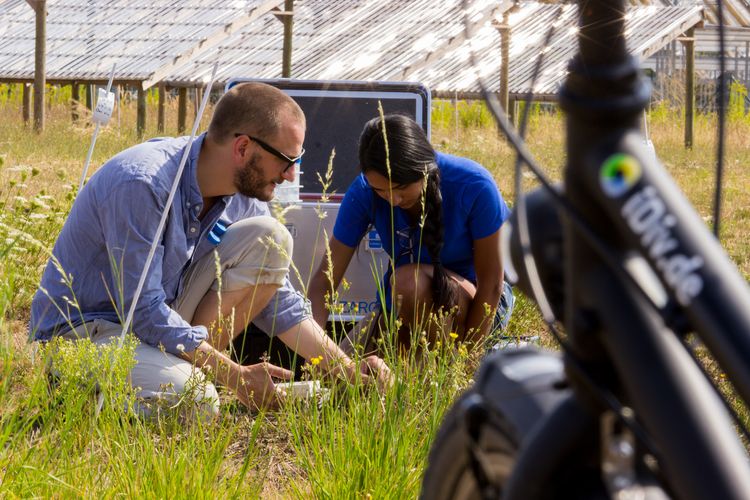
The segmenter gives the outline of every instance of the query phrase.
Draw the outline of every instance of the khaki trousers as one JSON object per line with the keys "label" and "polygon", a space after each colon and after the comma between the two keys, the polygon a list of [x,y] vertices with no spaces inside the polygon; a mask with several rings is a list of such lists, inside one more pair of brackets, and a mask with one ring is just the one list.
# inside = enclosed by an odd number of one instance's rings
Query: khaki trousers
{"label": "khaki trousers", "polygon": [[[190,322],[198,305],[209,290],[233,291],[251,287],[257,284],[272,284],[280,286],[288,273],[292,252],[292,239],[287,229],[274,218],[267,216],[260,216],[241,220],[231,225],[214,251],[190,265],[185,275],[183,290],[171,306],[183,319]],[[138,412],[147,417],[176,404],[181,399],[195,404],[179,404],[181,415],[210,419],[217,415],[219,410],[219,399],[215,386],[207,380],[203,372],[187,361],[155,347],[139,342],[135,350],[135,364],[130,374],[130,383],[137,390]],[[102,320],[93,320],[64,334],[62,338],[73,339],[87,338],[99,345],[118,341],[122,328],[120,324]]]}

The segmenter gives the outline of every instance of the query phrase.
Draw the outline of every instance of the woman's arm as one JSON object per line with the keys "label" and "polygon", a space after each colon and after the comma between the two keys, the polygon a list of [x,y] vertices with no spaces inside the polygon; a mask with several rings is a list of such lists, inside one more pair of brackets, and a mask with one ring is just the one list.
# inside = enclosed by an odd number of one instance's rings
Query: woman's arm
{"label": "woman's arm", "polygon": [[308,296],[312,305],[313,318],[320,325],[324,327],[327,321],[328,315],[325,302],[325,296],[326,292],[330,293],[337,289],[354,254],[355,248],[346,245],[332,236],[329,242],[330,254],[330,268],[328,256],[324,255],[320,265],[312,278],[308,292]]}
{"label": "woman's arm", "polygon": [[465,326],[466,338],[475,342],[485,337],[489,332],[497,306],[503,291],[503,268],[500,247],[500,228],[496,232],[484,238],[474,240],[474,263],[477,279],[477,286],[476,293],[470,304]]}

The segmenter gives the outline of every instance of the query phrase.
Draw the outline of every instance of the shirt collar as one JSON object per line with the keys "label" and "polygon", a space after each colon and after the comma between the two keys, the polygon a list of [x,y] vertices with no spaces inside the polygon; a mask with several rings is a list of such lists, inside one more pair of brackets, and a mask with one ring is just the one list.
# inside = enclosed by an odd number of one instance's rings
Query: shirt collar
{"label": "shirt collar", "polygon": [[203,202],[197,179],[197,169],[198,159],[206,134],[205,132],[195,138],[191,145],[182,180],[183,193],[185,193],[185,201],[191,206],[204,203]]}

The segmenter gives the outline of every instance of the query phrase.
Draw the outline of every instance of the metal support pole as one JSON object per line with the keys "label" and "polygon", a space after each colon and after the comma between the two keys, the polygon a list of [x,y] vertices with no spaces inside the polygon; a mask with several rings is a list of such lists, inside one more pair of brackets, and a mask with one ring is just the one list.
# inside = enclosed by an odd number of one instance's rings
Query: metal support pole
{"label": "metal support pole", "polygon": [[695,53],[694,28],[690,28],[687,32],[687,38],[683,41],[685,48],[685,58],[686,62],[685,73],[685,86],[686,90],[685,99],[685,129],[684,144],[686,148],[691,148],[693,144],[694,110],[695,104]]}
{"label": "metal support pole", "polygon": [[46,73],[46,17],[47,13],[46,4],[46,0],[39,0],[35,2],[36,20],[35,49],[34,102],[34,129],[37,133],[43,131],[45,123],[44,109],[45,97]]}
{"label": "metal support pole", "polygon": [[284,3],[285,14],[283,20],[284,33],[283,36],[282,72],[282,78],[291,78],[293,30],[293,18],[294,0],[285,0]]}
{"label": "metal support pole", "polygon": [[138,138],[142,138],[144,134],[146,126],[146,92],[140,85],[137,90],[137,134]]}

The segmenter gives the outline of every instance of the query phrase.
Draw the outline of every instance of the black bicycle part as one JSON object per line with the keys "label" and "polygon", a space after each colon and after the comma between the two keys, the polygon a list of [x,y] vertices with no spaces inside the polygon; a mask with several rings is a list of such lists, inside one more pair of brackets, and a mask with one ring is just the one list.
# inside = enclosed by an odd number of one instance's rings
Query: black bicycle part
{"label": "black bicycle part", "polygon": [[[660,481],[679,497],[750,498],[750,479],[746,458],[717,395],[668,326],[682,334],[688,329],[669,318],[686,318],[726,372],[745,402],[749,392],[750,355],[750,293],[746,283],[663,170],[646,152],[638,132],[638,118],[648,97],[648,87],[640,78],[637,66],[625,51],[623,1],[580,2],[580,7],[579,56],[574,62],[560,100],[568,113],[568,160],[563,201],[546,185],[561,210],[564,230],[565,322],[570,348],[565,348],[568,379],[575,395],[575,406],[582,404],[594,421],[607,406],[624,410],[618,400],[628,401],[658,447],[658,465],[638,468],[658,471]],[[541,421],[538,441],[527,441],[504,491],[506,498],[533,498],[548,491],[529,492],[523,488],[538,480],[541,471],[522,467],[535,443],[542,451],[559,439],[553,430],[564,419],[547,416]],[[646,259],[662,289],[662,310],[636,286],[635,280],[622,278],[623,270],[612,266],[613,259],[621,264],[634,252]],[[641,167],[630,184],[615,194],[603,188],[602,169],[612,159],[626,159]],[[507,135],[533,171],[533,160],[514,134]],[[551,471],[564,468],[563,458],[575,453],[569,449],[550,463]],[[640,484],[647,485],[651,479],[640,477]],[[496,102],[489,100],[490,107],[496,112]],[[642,450],[639,459],[646,464]]]}
{"label": "black bicycle part", "polygon": [[[734,381],[745,400],[750,400],[750,323],[750,290],[721,248],[663,169],[646,153],[639,131],[639,118],[648,97],[647,86],[632,58],[625,51],[623,1],[580,2],[579,56],[573,61],[560,101],[567,114],[567,140],[568,162],[565,171],[565,195],[600,237],[614,248],[633,249],[648,260],[668,294],[682,306],[696,331]],[[613,377],[613,388],[629,401],[658,446],[664,463],[660,463],[675,492],[683,498],[750,498],[750,481],[744,451],[716,394],[675,337],[629,283],[621,282],[577,233],[577,228],[564,219],[565,247],[566,331],[579,359],[606,377]],[[617,190],[607,189],[604,168],[616,156],[635,168]],[[575,317],[582,312],[595,313],[593,328],[580,328]]]}
{"label": "black bicycle part", "polygon": [[448,414],[433,444],[423,483],[422,498],[497,498],[503,491],[503,484],[507,482],[520,443],[533,433],[535,423],[571,394],[564,381],[563,364],[559,354],[542,352],[532,347],[508,351],[498,351],[487,357],[475,376],[476,382],[472,390],[463,395]]}

